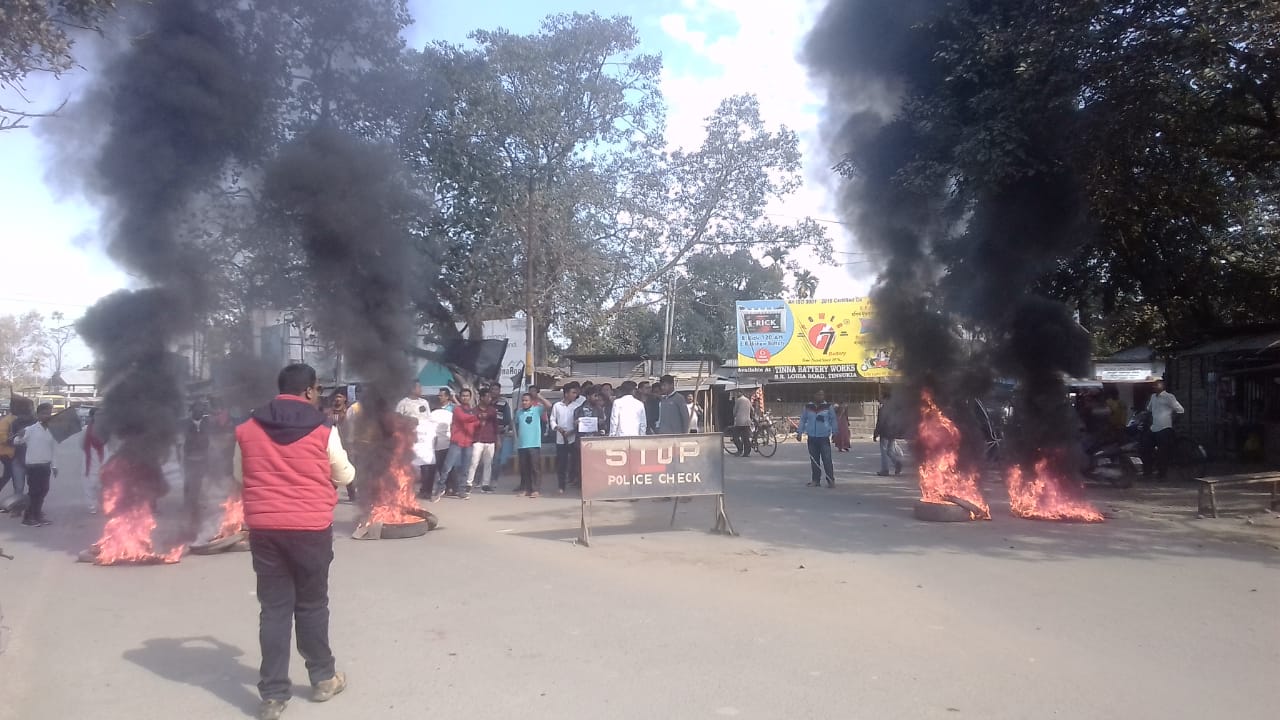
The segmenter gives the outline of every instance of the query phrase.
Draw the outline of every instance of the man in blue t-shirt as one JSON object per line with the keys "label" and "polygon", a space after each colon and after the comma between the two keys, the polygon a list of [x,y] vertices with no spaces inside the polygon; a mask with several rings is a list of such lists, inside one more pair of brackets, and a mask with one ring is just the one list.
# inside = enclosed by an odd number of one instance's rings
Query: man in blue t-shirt
{"label": "man in blue t-shirt", "polygon": [[520,484],[516,491],[525,493],[528,497],[535,498],[540,496],[541,472],[541,453],[545,408],[542,403],[535,403],[532,394],[525,393],[521,396],[520,409],[516,412],[514,421],[520,472]]}

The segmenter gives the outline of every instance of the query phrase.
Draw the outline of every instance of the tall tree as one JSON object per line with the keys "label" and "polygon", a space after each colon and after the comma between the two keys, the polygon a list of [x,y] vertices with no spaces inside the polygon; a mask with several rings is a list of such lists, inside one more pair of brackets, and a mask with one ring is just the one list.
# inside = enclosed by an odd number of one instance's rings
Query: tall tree
{"label": "tall tree", "polygon": [[43,317],[38,313],[33,311],[20,315],[0,316],[0,383],[11,397],[15,387],[24,384],[38,382],[46,360],[47,352],[44,346],[44,332]]}

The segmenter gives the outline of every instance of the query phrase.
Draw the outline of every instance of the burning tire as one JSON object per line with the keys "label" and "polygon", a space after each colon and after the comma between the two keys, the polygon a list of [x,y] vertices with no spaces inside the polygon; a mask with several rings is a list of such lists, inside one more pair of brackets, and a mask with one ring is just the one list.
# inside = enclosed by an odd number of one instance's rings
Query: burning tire
{"label": "burning tire", "polygon": [[422,520],[414,523],[384,524],[381,527],[380,539],[399,539],[417,537],[425,534],[431,529],[432,524],[431,520]]}
{"label": "burning tire", "polygon": [[207,543],[190,545],[188,549],[193,555],[209,555],[227,552],[244,551],[249,549],[247,541],[247,533],[239,532],[226,537],[216,539]]}
{"label": "burning tire", "polygon": [[920,501],[916,503],[913,512],[916,519],[931,522],[967,522],[973,519],[970,510],[950,502],[943,503]]}

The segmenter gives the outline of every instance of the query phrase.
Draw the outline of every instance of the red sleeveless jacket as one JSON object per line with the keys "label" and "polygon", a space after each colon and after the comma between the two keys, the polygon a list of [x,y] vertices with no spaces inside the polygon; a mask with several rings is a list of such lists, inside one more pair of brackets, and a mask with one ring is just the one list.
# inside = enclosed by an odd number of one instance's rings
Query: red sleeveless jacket
{"label": "red sleeveless jacket", "polygon": [[252,530],[322,530],[332,525],[337,493],[332,481],[328,452],[329,434],[333,431],[322,413],[300,397],[281,395],[263,408],[254,411],[254,417],[238,426],[235,431],[242,458],[243,500],[246,525]]}

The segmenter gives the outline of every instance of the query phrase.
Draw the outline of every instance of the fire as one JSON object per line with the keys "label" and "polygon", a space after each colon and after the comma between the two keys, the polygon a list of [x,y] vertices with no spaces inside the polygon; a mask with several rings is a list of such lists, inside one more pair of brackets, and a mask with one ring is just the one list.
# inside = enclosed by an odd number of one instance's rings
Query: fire
{"label": "fire", "polygon": [[140,493],[129,493],[130,479],[149,471],[117,455],[105,464],[101,472],[104,512],[107,518],[101,538],[94,546],[95,553],[94,564],[111,565],[121,563],[177,563],[185,550],[185,546],[179,546],[163,554],[153,551],[152,536],[157,524],[151,506],[151,499]]}
{"label": "fire", "polygon": [[395,444],[389,463],[390,480],[372,484],[370,489],[375,493],[368,519],[368,523],[405,524],[423,521],[422,516],[409,511],[419,509],[414,490],[415,475],[411,461],[414,434],[401,429],[391,434]]}
{"label": "fire", "polygon": [[934,401],[932,394],[927,388],[922,394],[922,404],[920,416],[918,445],[922,459],[919,468],[921,497],[924,502],[945,503],[957,499],[964,501],[975,519],[991,519],[989,507],[983,497],[978,482],[980,474],[976,471],[966,470],[959,468],[959,452],[961,445],[961,435],[957,427],[941,410]]}
{"label": "fire", "polygon": [[1057,520],[1069,520],[1087,522],[1103,522],[1103,515],[1085,501],[1069,497],[1065,491],[1065,478],[1055,472],[1049,459],[1043,457],[1035,462],[1035,475],[1029,478],[1024,477],[1021,467],[1014,465],[1007,471],[1006,479],[1010,500],[1011,511],[1015,516],[1032,519]]}
{"label": "fire", "polygon": [[244,509],[243,502],[239,494],[234,492],[223,504],[224,513],[220,528],[215,538],[227,538],[241,531],[244,526]]}

